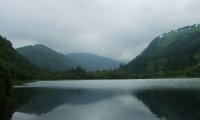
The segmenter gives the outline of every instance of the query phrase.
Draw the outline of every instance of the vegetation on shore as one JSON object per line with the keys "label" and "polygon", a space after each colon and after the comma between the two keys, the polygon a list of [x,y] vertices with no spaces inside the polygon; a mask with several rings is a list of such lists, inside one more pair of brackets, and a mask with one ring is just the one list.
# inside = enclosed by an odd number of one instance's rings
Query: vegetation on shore
{"label": "vegetation on shore", "polygon": [[1,75],[0,80],[0,120],[8,120],[11,116],[12,101],[13,103],[12,98],[12,83],[10,73],[8,69],[6,69],[6,67],[1,64],[0,65],[0,77]]}
{"label": "vegetation on shore", "polygon": [[136,79],[145,78],[157,78],[188,77],[200,77],[200,25],[193,25],[191,26],[187,26],[171,32],[163,34],[163,35],[155,38],[143,52],[127,65],[121,64],[119,68],[114,70],[107,70],[101,71],[89,72],[79,66],[63,71],[54,71],[40,68],[36,66],[27,59],[19,54],[12,46],[12,43],[2,36],[0,36],[0,114],[1,112],[0,119],[2,120],[6,120],[10,118],[10,108],[12,104],[12,88],[13,84],[21,84],[25,82],[33,81],[38,80],[44,80],[79,79],[128,79],[132,78]]}
{"label": "vegetation on shore", "polygon": [[11,78],[14,80],[12,81],[19,80],[13,83],[25,82],[23,80],[34,80],[43,79],[41,80],[58,79],[121,79],[136,78],[134,79],[143,78],[160,78],[183,77],[200,77],[200,25],[191,25],[193,26],[188,26],[181,28],[177,30],[173,30],[168,33],[166,33],[161,36],[155,38],[144,51],[129,63],[127,65],[121,64],[119,69],[112,70],[108,70],[89,72],[79,66],[63,71],[54,71],[40,68],[36,66],[27,59],[19,54],[12,46],[12,43],[4,37],[0,36],[0,45],[1,43],[0,52],[0,63],[7,68],[10,72]]}
{"label": "vegetation on shore", "polygon": [[119,68],[122,70],[133,73],[137,76],[138,75],[146,76],[147,78],[152,77],[177,77],[175,76],[184,77],[199,77],[200,75],[200,24],[196,25],[188,26],[175,30],[172,30],[169,32],[155,38],[144,51],[128,64]]}

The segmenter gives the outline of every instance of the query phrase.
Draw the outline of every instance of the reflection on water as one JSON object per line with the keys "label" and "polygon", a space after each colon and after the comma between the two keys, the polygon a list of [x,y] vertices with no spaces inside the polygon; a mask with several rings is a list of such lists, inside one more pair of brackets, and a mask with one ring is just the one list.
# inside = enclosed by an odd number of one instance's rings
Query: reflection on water
{"label": "reflection on water", "polygon": [[74,96],[81,94],[81,92],[80,90],[74,91],[58,89],[54,89],[46,88],[45,89],[41,88],[19,88],[15,90],[15,92],[16,108],[18,108],[17,111],[20,112],[34,114],[38,115],[50,112],[51,111],[58,106],[64,104],[70,99]]}
{"label": "reflection on water", "polygon": [[161,118],[165,118],[167,120],[199,120],[200,116],[200,91],[198,90],[181,90],[177,89],[173,90],[164,90],[160,89],[158,90],[154,90],[142,91],[135,94],[133,95],[135,96],[140,100],[147,106],[148,106],[151,111],[156,115]]}
{"label": "reflection on water", "polygon": [[[191,86],[194,84],[196,85],[200,82],[196,79],[191,81],[192,84],[188,84],[187,88],[177,86],[177,80],[173,83],[170,79],[169,84],[165,84],[169,86],[165,88],[163,84],[161,88],[155,86],[155,82],[149,82],[148,86],[152,87],[142,87],[145,89],[140,89],[136,90],[133,84],[136,83],[137,88],[140,88],[137,81],[126,81],[122,82],[114,81],[104,81],[104,85],[101,81],[99,86],[98,82],[100,81],[93,82],[94,85],[93,88],[90,81],[89,85],[85,82],[82,87],[67,88],[57,86],[55,87],[45,86],[42,87],[40,86],[16,88],[15,91],[16,104],[15,106],[16,110],[13,116],[12,120],[134,120],[132,119],[139,120],[198,120],[200,117],[200,89],[195,88],[193,90]],[[106,89],[112,82],[112,87],[116,85],[116,89]],[[179,85],[183,85],[184,79]],[[159,87],[161,83],[157,80]],[[169,85],[173,86],[175,85],[178,87],[170,87]],[[121,85],[124,89],[119,89]],[[83,86],[87,86],[85,90]],[[95,90],[94,86],[98,86]],[[145,81],[140,83],[147,83]],[[168,83],[166,81],[162,83]],[[48,82],[44,83],[48,85]],[[102,89],[100,86],[102,84]],[[127,86],[127,89],[124,87]]]}
{"label": "reflection on water", "polygon": [[[40,89],[36,88],[34,89],[30,89],[34,92],[39,92],[30,99],[18,108],[16,113],[14,114],[13,119],[14,120],[20,119],[20,117],[24,118],[25,116],[29,118],[29,120],[33,119],[42,120],[100,120],[123,120],[123,118],[127,117],[127,119],[138,118],[145,120],[149,120],[150,118],[155,119],[155,117],[147,107],[135,97],[133,97],[131,93],[120,93],[105,91],[92,91],[82,90],[84,91],[76,90],[70,90],[48,89]],[[30,88],[25,88],[28,89]],[[24,91],[26,90],[21,90]]]}

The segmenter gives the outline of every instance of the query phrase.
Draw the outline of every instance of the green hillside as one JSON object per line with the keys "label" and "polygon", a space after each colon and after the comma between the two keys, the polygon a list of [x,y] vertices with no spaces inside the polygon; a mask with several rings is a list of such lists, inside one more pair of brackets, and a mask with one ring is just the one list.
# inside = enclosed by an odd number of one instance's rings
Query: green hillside
{"label": "green hillside", "polygon": [[96,55],[87,53],[73,53],[66,55],[64,55],[53,50],[49,48],[44,45],[38,44],[39,45],[31,46],[27,46],[20,48],[17,49],[18,52],[29,60],[33,63],[39,67],[51,70],[52,71],[64,71],[68,69],[75,68],[78,66],[82,67],[83,68],[88,71],[105,70],[115,69],[115,68],[119,67],[118,63],[113,60],[112,59]]}
{"label": "green hillside", "polygon": [[0,37],[0,65],[4,67],[5,69],[9,70],[10,74],[12,79],[28,79],[32,78],[33,75],[35,79],[36,78],[38,74],[35,72],[40,70],[36,67],[24,57],[19,54],[12,46],[12,43],[5,38],[1,36]]}
{"label": "green hillside", "polygon": [[37,44],[39,45],[31,46],[24,46],[26,47],[18,48],[17,50],[20,54],[24,56],[28,59],[33,63],[39,67],[51,70],[52,71],[63,71],[72,67],[74,63],[65,56],[47,47],[43,45]]}
{"label": "green hillside", "polygon": [[163,34],[164,35],[155,38],[144,51],[128,64],[123,67],[120,68],[124,70],[135,73],[147,73],[154,74],[162,76],[166,73],[168,73],[173,76],[172,74],[180,74],[188,76],[199,76],[200,72],[199,73],[200,53],[200,25],[194,25],[190,26],[187,26],[171,32]]}
{"label": "green hillside", "polygon": [[26,79],[31,79],[34,75],[34,78],[38,78],[37,77],[36,71],[39,71],[39,69],[37,68],[25,58],[20,55],[12,46],[11,42],[9,41],[4,37],[0,36],[0,114],[0,119],[2,120],[6,120],[10,118],[11,116],[12,110],[11,112],[12,104],[12,84],[15,79],[23,80]]}

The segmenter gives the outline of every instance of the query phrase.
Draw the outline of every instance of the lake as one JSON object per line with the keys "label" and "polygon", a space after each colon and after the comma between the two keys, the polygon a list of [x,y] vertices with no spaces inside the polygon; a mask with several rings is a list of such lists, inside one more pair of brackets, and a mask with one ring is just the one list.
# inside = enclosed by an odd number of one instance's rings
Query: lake
{"label": "lake", "polygon": [[191,79],[187,78],[188,79],[149,79],[127,80],[101,80],[57,81],[40,81],[33,83],[29,83],[22,86],[16,86],[14,91],[15,103],[15,112],[13,113],[12,120],[199,120],[200,116],[200,78]]}

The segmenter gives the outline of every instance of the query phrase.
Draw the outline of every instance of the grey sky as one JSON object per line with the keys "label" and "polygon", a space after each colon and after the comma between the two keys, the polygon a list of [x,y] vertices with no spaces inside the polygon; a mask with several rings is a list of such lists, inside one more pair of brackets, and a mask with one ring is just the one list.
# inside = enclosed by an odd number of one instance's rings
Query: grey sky
{"label": "grey sky", "polygon": [[0,0],[0,33],[7,37],[13,43],[14,47],[21,47],[27,45],[32,45],[37,43],[46,45],[60,52],[65,54],[73,52],[87,52],[122,60],[131,60],[143,50],[148,45],[151,40],[161,34],[180,27],[197,23],[200,23],[200,0]]}

